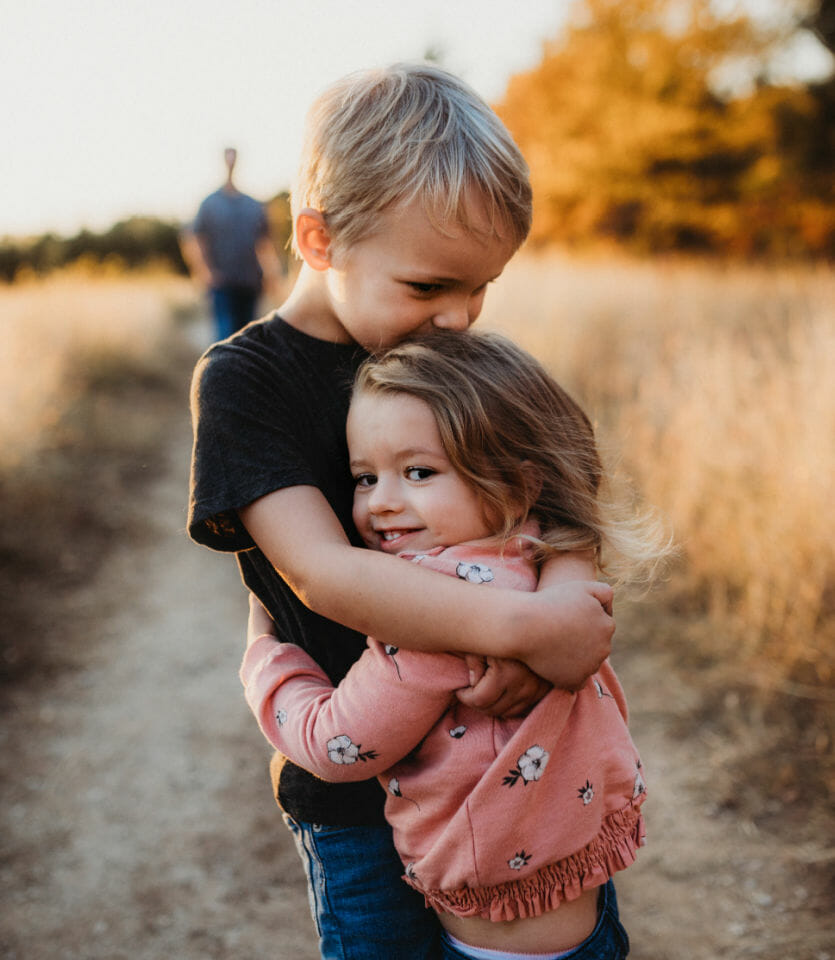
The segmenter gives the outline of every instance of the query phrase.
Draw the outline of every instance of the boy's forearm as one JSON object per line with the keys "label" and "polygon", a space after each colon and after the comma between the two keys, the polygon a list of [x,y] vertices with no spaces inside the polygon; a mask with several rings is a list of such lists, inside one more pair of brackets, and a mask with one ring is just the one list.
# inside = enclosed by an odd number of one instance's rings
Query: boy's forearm
{"label": "boy's forearm", "polygon": [[550,583],[540,592],[530,593],[471,584],[377,553],[347,546],[323,552],[309,581],[300,587],[300,596],[314,611],[395,646],[431,652],[473,652],[492,657],[522,660],[536,673],[562,689],[578,689],[610,653],[614,625],[609,610],[610,587],[589,581],[566,581]]}
{"label": "boy's forearm", "polygon": [[611,602],[611,591],[603,583],[560,582],[534,594],[499,588],[485,589],[370,550],[352,547],[321,493],[313,487],[296,487],[270,494],[240,511],[241,518],[257,544],[310,610],[394,646],[433,652],[472,652],[495,657],[521,660],[538,674],[558,686],[570,689],[581,685],[609,653],[614,624],[603,604]]}
{"label": "boy's forearm", "polygon": [[306,605],[318,613],[393,646],[428,652],[475,652],[486,656],[517,657],[514,626],[523,616],[520,601],[531,597],[511,590],[484,589],[373,551],[353,547],[347,544],[323,549],[307,575],[302,571],[287,575],[288,581]]}
{"label": "boy's forearm", "polygon": [[532,597],[509,590],[483,589],[373,551],[352,547],[319,491],[307,486],[272,493],[240,511],[241,518],[256,543],[306,606],[325,617],[394,646],[431,652],[472,652],[499,657],[516,657],[514,626],[520,621],[522,602]]}

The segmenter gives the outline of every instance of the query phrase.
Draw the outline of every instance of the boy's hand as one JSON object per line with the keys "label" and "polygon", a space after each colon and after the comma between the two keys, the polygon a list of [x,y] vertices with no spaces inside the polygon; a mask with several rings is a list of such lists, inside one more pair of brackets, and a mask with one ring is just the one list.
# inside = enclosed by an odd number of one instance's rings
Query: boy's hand
{"label": "boy's hand", "polygon": [[551,689],[551,685],[538,676],[519,661],[467,654],[465,658],[470,671],[471,685],[457,691],[458,700],[465,705],[502,718],[511,718],[526,713]]}
{"label": "boy's hand", "polygon": [[250,592],[249,597],[249,612],[247,628],[247,649],[258,638],[267,634],[277,636],[275,625],[266,610],[254,594]]}
{"label": "boy's hand", "polygon": [[615,625],[612,615],[613,590],[603,582],[583,580],[541,585],[535,597],[545,605],[539,608],[537,618],[540,626],[544,617],[548,635],[547,641],[535,639],[544,635],[541,631],[532,630],[527,644],[523,642],[522,658],[531,669],[559,688],[573,691],[579,689],[588,677],[597,671],[602,663],[610,655]]}

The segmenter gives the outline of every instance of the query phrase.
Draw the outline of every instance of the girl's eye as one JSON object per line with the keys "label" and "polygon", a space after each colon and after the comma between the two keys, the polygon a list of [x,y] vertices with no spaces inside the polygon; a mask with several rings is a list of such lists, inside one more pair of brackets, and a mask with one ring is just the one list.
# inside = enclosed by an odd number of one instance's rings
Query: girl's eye
{"label": "girl's eye", "polygon": [[355,477],[355,485],[358,487],[372,487],[376,482],[376,476],[372,474],[361,474]]}
{"label": "girl's eye", "polygon": [[429,478],[436,472],[430,468],[424,467],[410,467],[406,469],[406,476],[409,481],[421,481]]}

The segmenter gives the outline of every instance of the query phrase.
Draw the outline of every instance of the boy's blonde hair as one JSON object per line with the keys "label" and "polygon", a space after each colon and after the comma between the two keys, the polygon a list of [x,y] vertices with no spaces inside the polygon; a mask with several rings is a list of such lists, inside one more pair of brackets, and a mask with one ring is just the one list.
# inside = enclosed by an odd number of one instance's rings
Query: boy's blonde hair
{"label": "boy's blonde hair", "polygon": [[468,228],[473,195],[482,199],[494,233],[508,233],[518,247],[528,235],[531,219],[531,191],[527,164],[502,122],[484,101],[459,78],[429,63],[399,63],[386,68],[356,72],[335,83],[316,100],[309,111],[300,165],[292,194],[293,220],[303,208],[314,208],[324,215],[334,245],[344,250],[373,232],[378,214],[393,204],[419,198],[434,226],[456,223]]}
{"label": "boy's blonde hair", "polygon": [[650,579],[660,561],[669,553],[669,544],[656,522],[633,511],[631,504],[618,504],[608,499],[606,477],[590,421],[581,408],[536,359],[503,336],[493,333],[439,331],[401,344],[364,363],[357,374],[353,393],[403,393],[424,400],[433,412],[447,456],[457,472],[478,491],[487,516],[499,518],[496,532],[506,539],[528,519],[537,520],[543,533],[534,545],[537,560],[561,551],[591,551],[599,568],[614,575],[619,582]]}

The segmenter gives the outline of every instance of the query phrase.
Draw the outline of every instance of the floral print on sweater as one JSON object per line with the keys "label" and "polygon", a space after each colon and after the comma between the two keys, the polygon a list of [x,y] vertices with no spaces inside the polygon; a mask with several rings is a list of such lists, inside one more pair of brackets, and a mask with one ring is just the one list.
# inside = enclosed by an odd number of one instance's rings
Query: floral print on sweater
{"label": "floral print on sweater", "polygon": [[[643,767],[626,727],[626,706],[621,687],[608,662],[576,693],[553,690],[524,718],[502,721],[466,707],[455,698],[455,690],[469,683],[464,659],[452,654],[426,654],[384,645],[369,638],[367,650],[336,689],[303,650],[265,636],[249,647],[240,672],[247,698],[268,740],[294,762],[327,780],[360,780],[376,774],[387,793],[386,812],[404,868],[404,877],[435,907],[461,915],[503,920],[539,914],[600,884],[632,862],[645,834],[640,809],[646,795]],[[405,558],[473,584],[473,589],[508,588],[530,590],[536,587],[536,571],[527,558],[524,539],[520,538],[500,549],[488,541],[443,549]]]}

